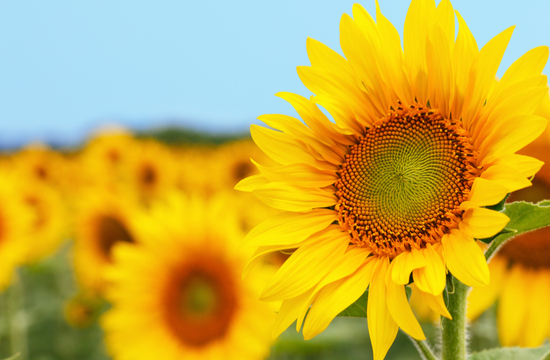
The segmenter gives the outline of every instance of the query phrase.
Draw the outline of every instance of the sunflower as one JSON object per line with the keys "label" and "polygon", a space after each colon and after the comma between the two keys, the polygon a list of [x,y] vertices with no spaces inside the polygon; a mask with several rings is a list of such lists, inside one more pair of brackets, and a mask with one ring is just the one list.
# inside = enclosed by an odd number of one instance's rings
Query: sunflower
{"label": "sunflower", "polygon": [[250,157],[265,164],[269,160],[251,140],[239,140],[241,141],[232,142],[219,146],[214,152],[212,161],[215,174],[215,180],[219,189],[232,189],[238,182],[247,177],[258,173],[257,169],[250,161]]}
{"label": "sunflower", "polygon": [[47,145],[41,144],[32,144],[11,156],[12,168],[19,178],[27,180],[33,180],[56,189],[60,191],[64,183],[64,178],[67,172],[66,162],[61,154],[51,149]]}
{"label": "sunflower", "polygon": [[116,242],[136,243],[136,232],[133,219],[138,207],[136,199],[128,195],[109,191],[99,187],[97,188],[89,188],[87,193],[82,195],[75,211],[75,227],[74,264],[76,277],[83,289],[93,296],[102,294],[105,284],[103,273],[104,267],[112,262],[111,250]]}
{"label": "sunflower", "polygon": [[[550,310],[547,305],[550,294],[550,228],[542,228],[516,237],[504,245],[490,262],[491,283],[488,287],[475,289],[470,293],[469,300],[468,317],[475,319],[498,300],[497,314],[498,332],[500,341],[503,346],[514,346],[535,347],[541,345],[545,339],[550,339]],[[515,201],[520,200],[535,202],[550,198],[550,128],[534,142],[521,151],[523,155],[538,157],[546,163],[533,180],[533,186],[517,192],[511,195],[511,199]]]}
{"label": "sunflower", "polygon": [[239,248],[242,233],[235,213],[228,202],[217,197],[208,204],[198,200],[186,201],[176,196],[170,196],[171,206],[163,208],[154,205],[151,217],[140,218],[141,238],[137,246],[117,245],[114,250],[115,261],[106,274],[110,284],[107,296],[114,306],[104,316],[101,322],[105,332],[107,346],[114,359],[232,359],[261,359],[267,356],[271,342],[270,332],[275,316],[274,309],[257,300],[265,277],[264,272],[257,272],[249,282],[241,282],[241,273],[246,260]]}
{"label": "sunflower", "polygon": [[162,197],[166,192],[174,189],[176,185],[177,173],[172,155],[168,148],[157,141],[151,140],[145,140],[139,142],[134,149],[134,153],[130,158],[129,162],[125,166],[125,183],[129,184],[130,188],[139,195],[142,201],[147,204],[153,200]]}
{"label": "sunflower", "polygon": [[32,224],[27,230],[29,238],[31,242],[26,246],[26,263],[32,263],[54,253],[68,234],[68,229],[66,205],[58,192],[38,181],[28,179],[19,183],[18,192],[32,217]]}
{"label": "sunflower", "polygon": [[137,143],[130,132],[122,129],[115,129],[107,131],[102,131],[89,140],[79,157],[75,165],[80,170],[75,173],[83,175],[80,181],[83,186],[90,186],[99,185],[105,187],[116,188],[123,180],[124,168],[134,155]]}
{"label": "sunflower", "polygon": [[30,228],[33,220],[32,214],[24,203],[16,190],[18,179],[4,174],[0,179],[0,285],[0,292],[4,290],[11,282],[15,267],[25,262],[27,250],[30,245],[30,240],[28,236],[28,228]]}
{"label": "sunflower", "polygon": [[[546,77],[541,74],[548,56],[548,47],[535,48],[516,61],[498,82],[494,79],[513,30],[509,28],[493,38],[480,50],[458,11],[459,32],[455,41],[455,16],[450,2],[442,0],[436,8],[432,1],[413,0],[405,21],[403,50],[398,32],[376,7],[376,21],[359,5],[353,5],[353,18],[344,13],[340,26],[340,41],[345,58],[317,41],[308,38],[307,48],[311,66],[297,67],[301,81],[315,94],[310,100],[288,92],[277,94],[295,108],[303,121],[284,115],[264,115],[259,118],[273,129],[252,125],[251,134],[257,145],[279,165],[274,167],[258,166],[260,173],[239,182],[237,189],[253,192],[261,201],[284,212],[258,225],[246,238],[245,246],[257,249],[249,268],[264,254],[283,249],[296,249],[264,289],[262,299],[269,301],[283,300],[273,335],[278,335],[295,320],[299,329],[304,319],[303,333],[306,340],[323,331],[337,314],[358,299],[369,288],[367,318],[375,359],[383,359],[400,328],[416,339],[426,338],[408,303],[405,288],[411,276],[426,302],[441,315],[450,317],[442,298],[447,270],[467,286],[481,287],[489,284],[489,271],[483,253],[473,239],[489,237],[499,232],[510,220],[503,214],[484,207],[500,202],[508,193],[532,185],[528,179],[543,165],[538,159],[514,154],[541,134],[548,120],[533,113],[548,91]],[[333,117],[334,123],[320,110],[319,104]]]}

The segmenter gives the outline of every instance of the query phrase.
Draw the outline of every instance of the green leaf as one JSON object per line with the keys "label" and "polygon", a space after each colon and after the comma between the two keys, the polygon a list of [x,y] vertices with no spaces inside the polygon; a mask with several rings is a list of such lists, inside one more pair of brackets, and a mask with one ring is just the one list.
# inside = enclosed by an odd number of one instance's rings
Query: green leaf
{"label": "green leaf", "polygon": [[506,232],[502,232],[495,237],[486,253],[486,258],[489,259],[498,248],[504,243],[513,237],[521,234],[530,231],[545,227],[550,225],[550,200],[545,200],[536,204],[524,202],[515,202],[505,205],[503,213],[507,215],[511,220],[506,227]]}
{"label": "green leaf", "polygon": [[[361,297],[348,307],[336,316],[345,317],[359,317],[366,318],[367,316],[368,293],[367,289],[361,296]],[[406,295],[408,300],[410,300],[410,297],[412,293],[411,287],[405,286]]]}
{"label": "green leaf", "polygon": [[542,360],[544,355],[550,350],[550,345],[546,345],[538,348],[520,348],[516,347],[510,348],[499,348],[488,350],[473,354],[468,357],[468,360],[519,360],[517,359],[526,360]]}

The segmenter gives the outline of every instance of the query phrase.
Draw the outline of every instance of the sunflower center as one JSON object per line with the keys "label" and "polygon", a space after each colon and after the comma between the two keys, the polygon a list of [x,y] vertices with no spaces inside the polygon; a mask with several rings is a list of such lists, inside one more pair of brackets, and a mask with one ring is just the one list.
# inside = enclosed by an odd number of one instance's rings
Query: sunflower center
{"label": "sunflower center", "polygon": [[249,161],[240,161],[234,165],[233,172],[233,177],[235,181],[236,182],[237,182],[247,177],[253,173],[254,169],[252,165]]}
{"label": "sunflower center", "polygon": [[186,345],[194,347],[201,347],[211,342],[224,337],[230,327],[234,315],[237,308],[237,301],[235,289],[236,285],[230,274],[229,268],[224,259],[201,258],[199,254],[196,260],[191,263],[184,264],[182,268],[174,272],[174,278],[167,288],[166,297],[166,319],[174,334]]}
{"label": "sunflower center", "polygon": [[459,122],[443,118],[436,110],[417,107],[406,109],[399,108],[375,123],[357,143],[351,147],[336,183],[338,200],[337,208],[341,226],[350,232],[351,242],[357,245],[370,247],[374,253],[393,257],[413,247],[422,248],[428,243],[435,243],[456,224],[461,215],[460,204],[467,199],[475,174],[474,162],[475,154],[468,135]]}
{"label": "sunflower center", "polygon": [[104,215],[99,219],[98,226],[98,233],[99,245],[102,252],[107,259],[111,260],[111,250],[115,243],[122,242],[134,243],[134,240],[128,230],[122,222],[115,217],[108,215]]}
{"label": "sunflower center", "polygon": [[156,183],[157,175],[155,169],[149,164],[147,164],[142,167],[141,172],[141,181],[144,186],[152,186]]}

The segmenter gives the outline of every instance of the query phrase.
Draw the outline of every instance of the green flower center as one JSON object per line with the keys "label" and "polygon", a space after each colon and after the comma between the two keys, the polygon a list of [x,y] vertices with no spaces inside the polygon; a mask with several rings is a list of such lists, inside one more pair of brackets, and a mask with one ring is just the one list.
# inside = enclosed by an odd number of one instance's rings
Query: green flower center
{"label": "green flower center", "polygon": [[474,162],[475,154],[466,133],[459,122],[446,119],[434,110],[419,108],[410,108],[391,112],[372,126],[356,145],[352,146],[340,173],[340,179],[336,182],[340,222],[343,227],[350,231],[353,243],[363,246],[369,245],[375,253],[395,256],[413,246],[419,248],[424,247],[427,242],[435,243],[453,226],[461,215],[460,204],[467,199],[475,174]]}

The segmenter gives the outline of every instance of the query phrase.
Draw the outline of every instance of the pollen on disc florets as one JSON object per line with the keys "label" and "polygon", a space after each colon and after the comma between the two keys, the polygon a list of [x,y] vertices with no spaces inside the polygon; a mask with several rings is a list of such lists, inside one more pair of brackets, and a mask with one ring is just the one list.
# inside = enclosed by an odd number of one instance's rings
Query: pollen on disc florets
{"label": "pollen on disc florets", "polygon": [[341,226],[350,233],[352,243],[369,248],[376,254],[393,257],[414,247],[423,248],[426,244],[439,242],[442,236],[456,226],[463,213],[459,205],[467,200],[474,178],[479,174],[474,164],[477,155],[473,148],[469,133],[463,129],[460,121],[446,119],[436,110],[419,106],[397,108],[378,121],[352,146],[339,173],[339,178],[336,183],[338,202],[336,208]]}

